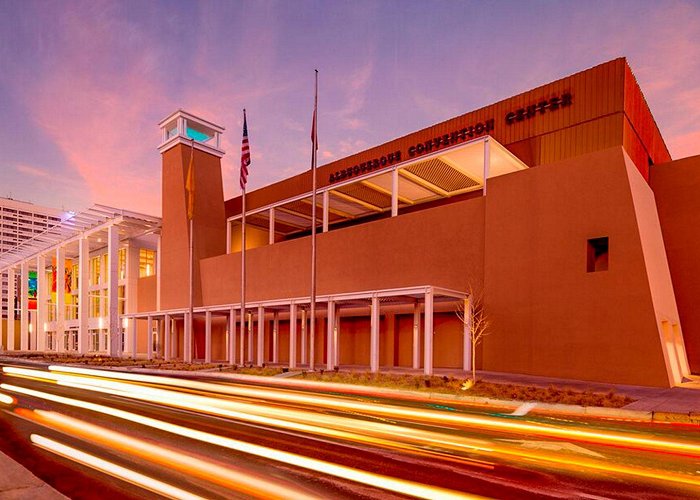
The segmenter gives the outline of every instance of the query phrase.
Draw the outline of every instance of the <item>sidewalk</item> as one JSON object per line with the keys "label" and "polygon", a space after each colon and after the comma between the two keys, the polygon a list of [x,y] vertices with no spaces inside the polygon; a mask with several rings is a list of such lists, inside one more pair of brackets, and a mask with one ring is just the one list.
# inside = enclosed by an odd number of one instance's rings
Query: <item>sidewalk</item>
{"label": "sidewalk", "polygon": [[0,469],[3,471],[0,475],[0,499],[34,500],[38,499],[47,500],[65,500],[67,498],[35,476],[27,469],[0,451]]}

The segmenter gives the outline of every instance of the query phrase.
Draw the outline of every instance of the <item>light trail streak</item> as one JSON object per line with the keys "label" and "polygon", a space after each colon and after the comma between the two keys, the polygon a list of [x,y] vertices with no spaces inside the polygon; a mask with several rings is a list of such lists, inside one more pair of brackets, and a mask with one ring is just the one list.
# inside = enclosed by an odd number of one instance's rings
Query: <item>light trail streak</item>
{"label": "light trail streak", "polygon": [[7,384],[0,384],[0,388],[7,391],[19,393],[112,416],[173,434],[270,460],[341,478],[374,487],[403,494],[409,496],[428,499],[439,498],[447,500],[468,499],[477,497],[464,493],[373,473],[266,447],[245,442],[193,429],[101,405]]}
{"label": "light trail streak", "polygon": [[512,432],[592,443],[636,448],[643,450],[653,450],[700,457],[700,445],[654,438],[641,437],[618,433],[606,433],[576,428],[557,427],[505,420],[500,418],[455,414],[423,409],[400,408],[376,403],[370,404],[332,398],[325,396],[313,396],[269,390],[227,386],[197,381],[119,372],[111,372],[71,367],[50,366],[49,370],[60,372],[134,381],[135,382],[174,386],[238,396],[260,398],[288,403],[318,406],[345,411],[352,411],[385,417],[410,419],[422,423],[429,422]]}
{"label": "light trail streak", "polygon": [[15,403],[15,402],[14,398],[8,395],[1,393],[0,394],[0,403],[6,404],[7,405],[11,405]]}
{"label": "light trail streak", "polygon": [[223,465],[149,443],[143,440],[55,412],[40,410],[31,411],[22,409],[19,414],[35,422],[68,435],[105,446],[111,449],[138,456],[149,461],[161,464],[188,474],[258,498],[285,499],[292,498],[300,500],[317,498],[298,488],[282,484],[269,477],[260,477],[249,470],[234,470],[230,464]]}
{"label": "light trail streak", "polygon": [[[91,381],[97,385],[87,385],[86,379],[79,379],[79,384],[69,384],[57,374],[59,382],[77,388],[145,400],[205,413],[273,426],[359,442],[401,449],[426,454],[425,450],[417,448],[416,443],[432,448],[437,447],[454,452],[522,459],[534,462],[544,462],[577,472],[582,468],[631,475],[641,478],[677,482],[693,486],[700,486],[700,481],[691,476],[651,471],[646,469],[582,459],[571,459],[560,454],[538,452],[500,445],[496,443],[488,445],[482,441],[475,447],[475,440],[453,435],[445,435],[434,432],[375,422],[362,422],[363,435],[350,432],[337,432],[338,427],[350,430],[357,429],[357,422],[347,418],[287,410],[269,409],[274,414],[286,417],[294,417],[326,424],[329,428],[307,425],[293,425],[283,420],[257,418],[242,411],[234,412],[219,408],[231,405],[256,413],[264,412],[261,406],[223,401],[165,390],[101,380]],[[470,465],[489,465],[469,460]],[[198,401],[210,401],[212,405],[203,405]],[[119,387],[123,390],[110,389],[104,386]],[[183,398],[188,401],[176,402],[177,398]],[[392,444],[392,439],[404,442]]]}
{"label": "light trail streak", "polygon": [[33,433],[30,437],[31,442],[39,447],[68,459],[143,488],[171,498],[204,499],[202,497],[129,469],[53,440]]}

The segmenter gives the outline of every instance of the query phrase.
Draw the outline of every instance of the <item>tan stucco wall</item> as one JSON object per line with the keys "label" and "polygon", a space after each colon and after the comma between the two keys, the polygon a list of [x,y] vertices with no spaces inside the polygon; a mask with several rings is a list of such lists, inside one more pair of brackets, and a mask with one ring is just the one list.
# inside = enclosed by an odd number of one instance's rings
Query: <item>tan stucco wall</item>
{"label": "tan stucco wall", "polygon": [[666,253],[670,269],[690,367],[693,373],[700,373],[700,307],[696,304],[700,293],[700,207],[700,156],[692,157],[652,167],[651,172],[651,186],[653,190],[663,233]]}
{"label": "tan stucco wall", "polygon": [[[659,337],[659,332],[637,219],[646,214],[635,209],[623,148],[618,147],[557,163],[492,179],[486,200],[486,261],[485,265],[486,303],[493,325],[493,332],[484,343],[483,367],[491,370],[631,384],[665,386],[669,384]],[[586,269],[587,239],[609,236],[609,270],[589,274]],[[660,235],[649,232],[644,238],[658,247]],[[660,294],[669,292],[659,287]],[[660,301],[674,299],[665,296]]]}

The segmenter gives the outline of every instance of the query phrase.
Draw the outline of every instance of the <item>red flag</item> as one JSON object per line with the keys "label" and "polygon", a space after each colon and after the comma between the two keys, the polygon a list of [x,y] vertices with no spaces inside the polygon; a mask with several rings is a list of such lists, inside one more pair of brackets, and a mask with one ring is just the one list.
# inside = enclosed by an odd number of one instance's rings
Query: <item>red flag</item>
{"label": "red flag", "polygon": [[240,181],[240,185],[242,190],[244,190],[247,182],[248,173],[248,167],[251,162],[246,115],[245,108],[244,110],[244,117],[243,132],[242,145],[241,158]]}

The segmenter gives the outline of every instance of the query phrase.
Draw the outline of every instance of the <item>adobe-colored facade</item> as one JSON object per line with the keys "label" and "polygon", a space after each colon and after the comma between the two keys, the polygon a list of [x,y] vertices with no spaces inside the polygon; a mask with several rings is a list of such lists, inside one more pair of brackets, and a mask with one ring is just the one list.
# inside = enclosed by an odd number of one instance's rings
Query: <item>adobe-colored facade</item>
{"label": "adobe-colored facade", "polygon": [[[687,231],[700,215],[691,184],[700,180],[697,158],[673,162],[626,60],[617,59],[318,168],[317,292],[320,297],[314,349],[317,366],[371,365],[375,355],[379,367],[448,368],[467,368],[465,331],[454,311],[461,299],[457,296],[434,303],[432,325],[425,323],[424,299],[415,293],[404,295],[399,291],[423,287],[481,294],[491,325],[489,335],[478,346],[478,369],[640,385],[671,386],[700,367],[700,319],[691,304],[693,293],[700,285],[699,244],[690,244]],[[309,364],[310,340],[300,338],[299,308],[295,313],[295,348],[290,349],[290,306],[294,302],[307,309],[310,290],[310,171],[247,194],[246,301],[252,304],[244,350],[240,345],[240,312],[235,313],[241,296],[240,197],[223,202],[215,156],[196,150],[195,160],[209,178],[197,178],[208,204],[194,218],[195,231],[204,232],[195,269],[195,322],[192,344],[200,356],[254,363],[267,362]],[[172,223],[185,228],[184,176],[191,148],[184,142],[164,152],[163,234]],[[185,273],[166,274],[168,244],[164,238],[161,300],[178,289],[181,297],[162,309],[184,306]],[[379,304],[376,341],[372,335],[372,291],[398,291],[385,305]],[[232,316],[237,325],[233,345],[227,341]],[[183,269],[182,237],[176,269]],[[432,326],[432,345],[426,345],[425,331]],[[344,297],[367,291],[356,303]]]}
{"label": "adobe-colored facade", "polygon": [[[162,121],[163,213],[158,275],[139,280],[137,310],[123,315],[126,333],[123,354],[262,365],[268,363],[327,369],[345,365],[368,366],[371,371],[400,366],[431,375],[436,368],[471,369],[470,332],[454,311],[482,300],[491,327],[477,347],[477,369],[667,388],[700,371],[700,313],[692,302],[700,288],[700,238],[693,229],[700,223],[700,203],[694,195],[700,185],[700,156],[673,161],[626,60],[617,59],[317,168],[317,312],[313,340],[309,315],[311,280],[311,172],[306,172],[246,194],[245,314],[241,313],[241,197],[223,200],[219,139],[224,128],[180,110]],[[194,158],[194,214],[189,231],[187,177]],[[191,302],[189,272],[191,233],[193,273]]]}

